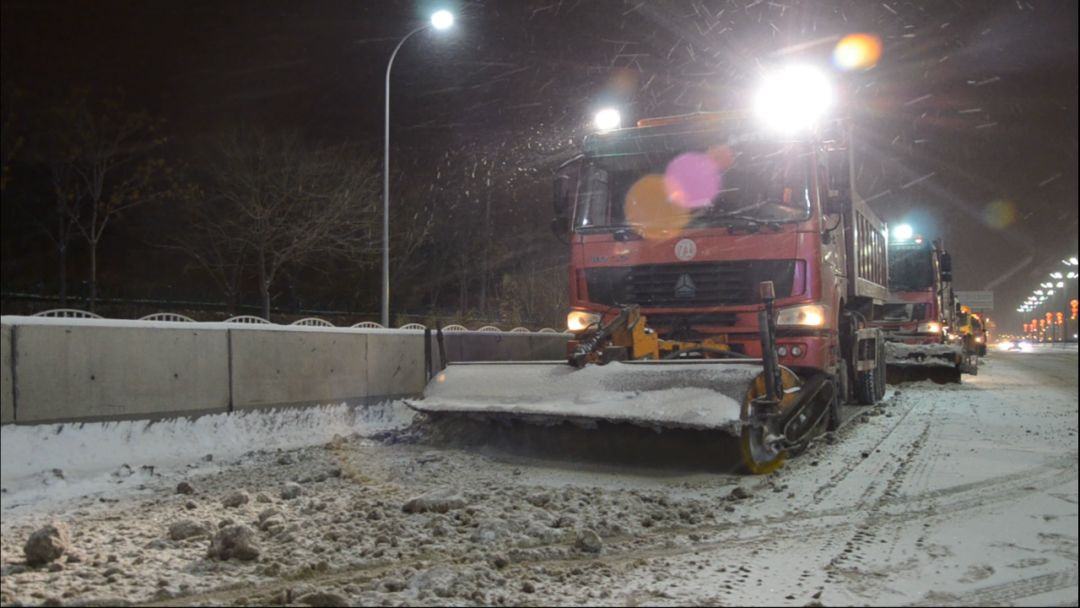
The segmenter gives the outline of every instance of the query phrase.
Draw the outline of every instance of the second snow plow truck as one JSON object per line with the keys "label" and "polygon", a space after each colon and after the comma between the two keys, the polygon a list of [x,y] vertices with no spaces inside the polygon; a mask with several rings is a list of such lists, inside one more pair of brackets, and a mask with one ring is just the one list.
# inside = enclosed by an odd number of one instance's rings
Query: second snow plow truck
{"label": "second snow plow truck", "polygon": [[908,226],[899,226],[889,244],[889,300],[876,324],[885,334],[889,383],[929,379],[939,383],[960,382],[963,373],[974,373],[975,368],[960,342],[952,337],[958,321],[957,304],[953,298],[951,256],[944,249],[940,240],[929,242],[921,236],[914,235]]}
{"label": "second snow plow truck", "polygon": [[629,423],[657,429],[681,428],[728,432],[739,438],[743,464],[752,473],[770,473],[825,425],[839,425],[841,402],[876,403],[885,392],[884,338],[872,319],[886,299],[886,227],[854,191],[846,135],[836,122],[826,137],[820,129],[779,135],[740,115],[696,114],[639,121],[636,127],[596,133],[585,138],[581,155],[560,167],[556,181],[556,227],[570,242],[570,340],[566,362],[452,363],[434,377],[413,407],[428,414],[508,417],[543,424]]}

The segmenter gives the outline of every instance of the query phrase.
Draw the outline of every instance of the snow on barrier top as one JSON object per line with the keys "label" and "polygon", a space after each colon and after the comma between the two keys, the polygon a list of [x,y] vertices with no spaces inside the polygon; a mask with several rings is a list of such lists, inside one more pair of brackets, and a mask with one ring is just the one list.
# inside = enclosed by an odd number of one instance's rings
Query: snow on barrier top
{"label": "snow on barrier top", "polygon": [[165,312],[160,312],[144,316],[138,319],[140,321],[154,321],[177,322],[195,322],[195,320],[182,314]]}
{"label": "snow on barrier top", "polygon": [[[122,319],[106,318],[91,312],[74,309],[54,309],[36,313],[30,316],[4,315],[4,323],[21,324],[28,324],[30,319],[35,319],[34,323],[39,324],[47,319],[61,323],[75,321],[100,321],[100,326],[131,327],[146,327],[153,323],[162,323],[161,327],[167,327],[174,323],[188,323],[204,328],[217,327],[223,325],[253,325],[262,326],[268,329],[286,329],[323,328],[343,330],[356,329],[388,329],[379,323],[372,321],[365,321],[346,326],[336,326],[327,320],[316,317],[306,317],[284,325],[271,322],[254,315],[240,315],[231,317],[222,321],[198,321],[183,314],[167,312],[158,312],[135,319]],[[526,333],[555,334],[566,333],[547,327],[537,330],[532,330],[521,325],[505,331],[494,325],[485,325],[475,330],[470,330],[461,324],[452,324],[441,328],[444,333],[462,332],[505,333],[522,334]],[[425,325],[418,323],[409,323],[395,329],[413,331],[428,329]]]}
{"label": "snow on barrier top", "polygon": [[312,317],[308,317],[293,322],[289,325],[300,326],[334,327],[333,324],[320,318]]}
{"label": "snow on barrier top", "polygon": [[53,309],[36,313],[31,316],[37,317],[60,318],[78,318],[99,319],[104,318],[94,313],[77,309]]}
{"label": "snow on barrier top", "polygon": [[223,322],[228,323],[255,324],[270,324],[270,322],[260,317],[249,315],[239,315],[227,319]]}

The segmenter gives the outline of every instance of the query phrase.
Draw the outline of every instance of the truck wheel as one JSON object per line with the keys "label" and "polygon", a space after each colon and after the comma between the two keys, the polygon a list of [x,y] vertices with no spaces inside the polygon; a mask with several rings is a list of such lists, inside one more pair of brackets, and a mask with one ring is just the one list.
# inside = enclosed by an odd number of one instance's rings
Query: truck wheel
{"label": "truck wheel", "polygon": [[827,415],[827,420],[826,431],[835,431],[839,429],[842,423],[841,410],[841,404],[843,399],[841,395],[840,386],[840,381],[834,380],[837,385],[836,393],[829,407],[829,411]]}
{"label": "truck wheel", "polygon": [[[883,348],[881,340],[875,340],[875,367],[869,370],[856,372],[855,392],[858,403],[862,405],[872,405],[877,402],[884,393],[885,377]],[[863,355],[863,345],[859,344],[855,350],[859,354],[856,361],[866,359]]]}
{"label": "truck wheel", "polygon": [[879,334],[879,339],[875,341],[877,345],[876,352],[876,359],[877,365],[876,369],[877,375],[877,389],[875,402],[879,402],[884,398],[887,386],[887,365],[885,349],[885,341]]}
{"label": "truck wheel", "polygon": [[877,369],[872,369],[861,372],[858,372],[856,380],[856,399],[860,405],[871,405],[875,403],[877,380]]}

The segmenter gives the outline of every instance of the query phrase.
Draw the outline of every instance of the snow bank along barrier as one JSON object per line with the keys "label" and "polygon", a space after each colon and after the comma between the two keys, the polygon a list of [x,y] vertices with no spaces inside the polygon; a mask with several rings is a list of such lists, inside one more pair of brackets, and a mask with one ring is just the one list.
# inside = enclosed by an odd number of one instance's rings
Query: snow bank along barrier
{"label": "snow bank along barrier", "polygon": [[[0,319],[2,330],[2,423],[26,424],[121,419],[156,419],[272,407],[338,403],[364,404],[420,394],[427,380],[423,329],[338,328],[313,325],[248,324],[5,316]],[[444,348],[449,361],[510,360],[553,360],[565,358],[566,334],[476,331],[445,332]],[[439,349],[432,336],[431,352],[437,361]]]}

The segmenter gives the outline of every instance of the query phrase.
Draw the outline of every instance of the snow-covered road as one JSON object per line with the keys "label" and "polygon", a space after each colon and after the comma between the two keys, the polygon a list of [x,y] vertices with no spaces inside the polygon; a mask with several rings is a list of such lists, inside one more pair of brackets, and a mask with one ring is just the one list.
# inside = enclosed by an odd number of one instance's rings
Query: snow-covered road
{"label": "snow-covered road", "polygon": [[[353,436],[326,442],[315,433],[311,447],[269,449],[203,461],[204,441],[185,466],[148,472],[132,461],[126,484],[82,485],[95,491],[86,498],[66,499],[77,480],[40,478],[45,489],[20,486],[5,493],[0,550],[3,603],[118,601],[169,604],[359,604],[848,605],[1077,605],[1077,352],[1044,350],[1030,353],[995,353],[960,387],[922,383],[897,387],[882,406],[855,410],[853,421],[768,477],[749,477],[683,468],[646,468],[571,461],[546,451],[510,452],[418,444],[411,433],[390,432],[377,441]],[[53,519],[71,528],[71,549],[50,568],[23,566],[23,545],[31,532]],[[209,534],[232,523],[250,527],[258,557],[251,561],[208,559]],[[194,535],[170,534],[171,524],[193,521]],[[195,493],[176,493],[182,479]]]}

